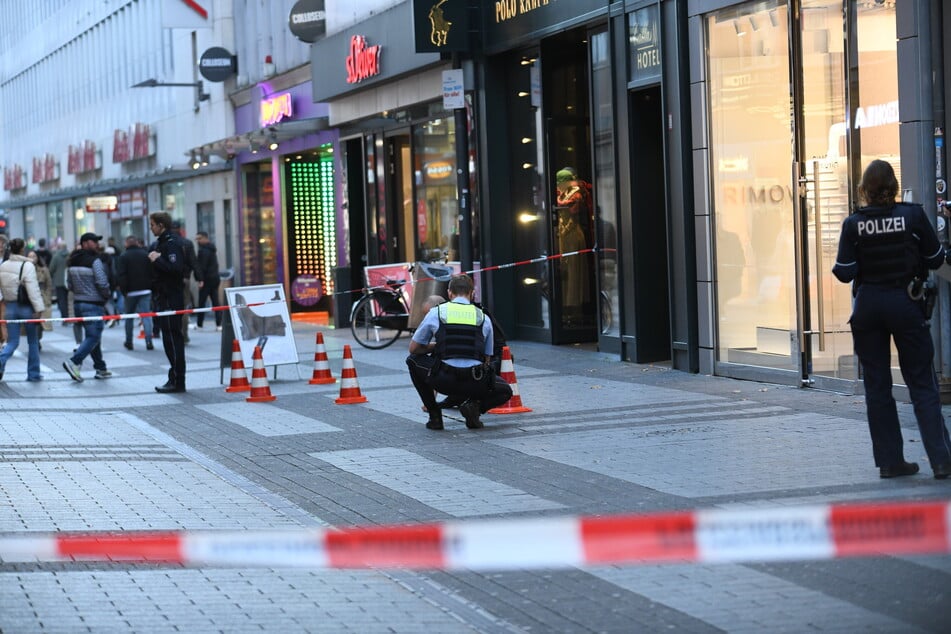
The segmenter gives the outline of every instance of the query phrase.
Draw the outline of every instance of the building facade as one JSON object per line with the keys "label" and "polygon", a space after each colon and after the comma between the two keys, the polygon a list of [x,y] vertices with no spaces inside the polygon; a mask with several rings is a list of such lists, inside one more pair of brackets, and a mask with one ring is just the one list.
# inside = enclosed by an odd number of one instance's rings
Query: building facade
{"label": "building facade", "polygon": [[34,240],[62,240],[71,247],[81,234],[89,230],[120,241],[129,234],[149,240],[147,214],[162,209],[184,224],[187,233],[203,230],[222,241],[223,267],[231,265],[234,249],[227,241],[226,223],[231,198],[230,171],[224,161],[213,160],[201,169],[193,169],[185,150],[197,139],[225,136],[234,122],[222,85],[203,80],[195,60],[210,46],[231,47],[234,33],[230,2],[195,4],[197,10],[156,0],[112,1],[99,3],[48,2],[7,7],[0,31],[0,47],[3,51],[0,91],[2,137],[0,159],[5,177],[0,206],[7,212],[10,233]]}

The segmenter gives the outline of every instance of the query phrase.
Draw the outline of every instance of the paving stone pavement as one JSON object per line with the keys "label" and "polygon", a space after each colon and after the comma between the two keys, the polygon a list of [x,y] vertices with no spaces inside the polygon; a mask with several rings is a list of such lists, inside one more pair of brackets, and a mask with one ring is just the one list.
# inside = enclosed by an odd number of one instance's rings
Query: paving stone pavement
{"label": "paving stone pavement", "polygon": [[[274,529],[408,523],[476,518],[549,517],[712,508],[754,509],[856,501],[951,499],[951,483],[932,480],[909,405],[900,404],[907,459],[922,462],[922,475],[882,481],[872,463],[862,397],[680,373],[663,367],[621,363],[584,346],[555,347],[527,342],[512,343],[520,392],[531,413],[484,417],[486,428],[469,431],[457,411],[446,412],[446,431],[432,432],[404,370],[408,338],[385,350],[370,351],[354,343],[348,331],[322,329],[332,374],[340,378],[343,345],[350,344],[365,405],[335,405],[340,385],[310,385],[316,326],[294,323],[299,364],[268,369],[272,403],[246,403],[246,393],[228,394],[230,344],[222,367],[220,334],[208,328],[191,332],[187,394],[157,395],[152,387],[164,383],[167,366],[162,349],[125,351],[121,328],[105,329],[103,350],[114,378],[75,383],[60,367],[74,345],[70,328],[56,328],[43,336],[43,382],[28,382],[22,353],[9,360],[0,387],[0,535],[71,531]],[[951,632],[951,556],[892,556],[867,559],[704,565],[602,566],[583,569],[506,571],[494,573],[215,568],[194,569],[155,564],[0,561],[0,632],[684,632]]]}

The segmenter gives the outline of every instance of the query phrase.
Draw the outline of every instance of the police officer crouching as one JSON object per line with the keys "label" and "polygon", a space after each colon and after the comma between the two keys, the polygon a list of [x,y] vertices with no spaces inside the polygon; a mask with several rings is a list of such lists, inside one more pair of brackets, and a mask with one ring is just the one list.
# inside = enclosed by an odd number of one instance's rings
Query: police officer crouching
{"label": "police officer crouching", "polygon": [[490,321],[481,310],[472,304],[474,285],[469,275],[458,274],[449,279],[448,290],[450,301],[431,308],[415,331],[409,346],[410,356],[406,359],[412,382],[429,414],[427,429],[443,430],[442,412],[437,403],[433,390],[462,401],[459,408],[469,429],[482,428],[481,414],[508,401],[512,395],[512,390],[505,380],[497,376],[490,364],[493,347],[493,329]]}
{"label": "police officer crouching", "polygon": [[920,290],[929,270],[938,268],[951,255],[939,244],[935,231],[920,205],[897,203],[898,183],[891,164],[876,159],[866,167],[858,192],[868,205],[844,220],[833,274],[842,282],[854,281],[854,305],[850,321],[855,351],[862,366],[867,415],[875,462],[882,478],[912,475],[919,471],[918,464],[904,460],[902,435],[892,388],[890,360],[890,340],[894,338],[902,374],[908,388],[924,447],[936,479],[944,479],[951,475],[951,443],[942,413],[937,380],[933,364],[934,348],[929,328],[930,309]]}

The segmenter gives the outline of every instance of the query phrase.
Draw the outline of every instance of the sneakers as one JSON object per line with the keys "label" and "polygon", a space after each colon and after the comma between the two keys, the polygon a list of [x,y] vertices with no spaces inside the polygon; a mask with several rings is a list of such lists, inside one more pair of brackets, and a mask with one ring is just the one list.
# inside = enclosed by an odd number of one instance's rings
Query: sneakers
{"label": "sneakers", "polygon": [[222,326],[218,325],[220,326],[216,326],[216,332],[222,332]]}
{"label": "sneakers", "polygon": [[101,369],[96,371],[95,376],[96,379],[106,379],[112,377],[113,373],[107,369]]}
{"label": "sneakers", "polygon": [[460,405],[458,409],[465,419],[466,427],[470,429],[478,429],[483,427],[483,424],[480,419],[480,402],[471,399]]}
{"label": "sneakers", "polygon": [[62,363],[65,370],[74,381],[80,382],[84,381],[80,373],[80,367],[75,364],[69,359],[68,359]]}
{"label": "sneakers", "polygon": [[130,342],[124,342],[124,344],[123,344],[126,349],[131,351],[132,350],[134,349],[133,344]]}
{"label": "sneakers", "polygon": [[154,346],[152,341],[147,341],[146,344],[146,349],[149,350],[153,350],[154,348]]}

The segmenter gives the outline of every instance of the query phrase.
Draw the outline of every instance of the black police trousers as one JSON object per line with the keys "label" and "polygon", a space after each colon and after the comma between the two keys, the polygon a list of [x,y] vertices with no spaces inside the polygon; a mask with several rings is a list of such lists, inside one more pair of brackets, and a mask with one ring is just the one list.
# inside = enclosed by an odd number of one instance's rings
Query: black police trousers
{"label": "black police trousers", "polygon": [[934,348],[929,327],[920,302],[912,301],[903,287],[873,285],[865,283],[858,288],[850,321],[855,351],[862,365],[867,415],[875,463],[880,468],[900,465],[904,460],[902,435],[892,388],[892,376],[890,364],[890,340],[894,337],[902,376],[909,391],[923,444],[932,466],[951,463],[951,443],[942,413],[937,380],[933,364]]}
{"label": "black police trousers", "polygon": [[475,379],[470,370],[462,370],[447,366],[430,354],[421,354],[408,356],[406,360],[412,382],[424,406],[430,411],[435,411],[437,407],[434,391],[450,396],[460,403],[468,399],[479,400],[481,414],[504,404],[512,397],[512,390],[508,383],[494,373],[480,380]]}

